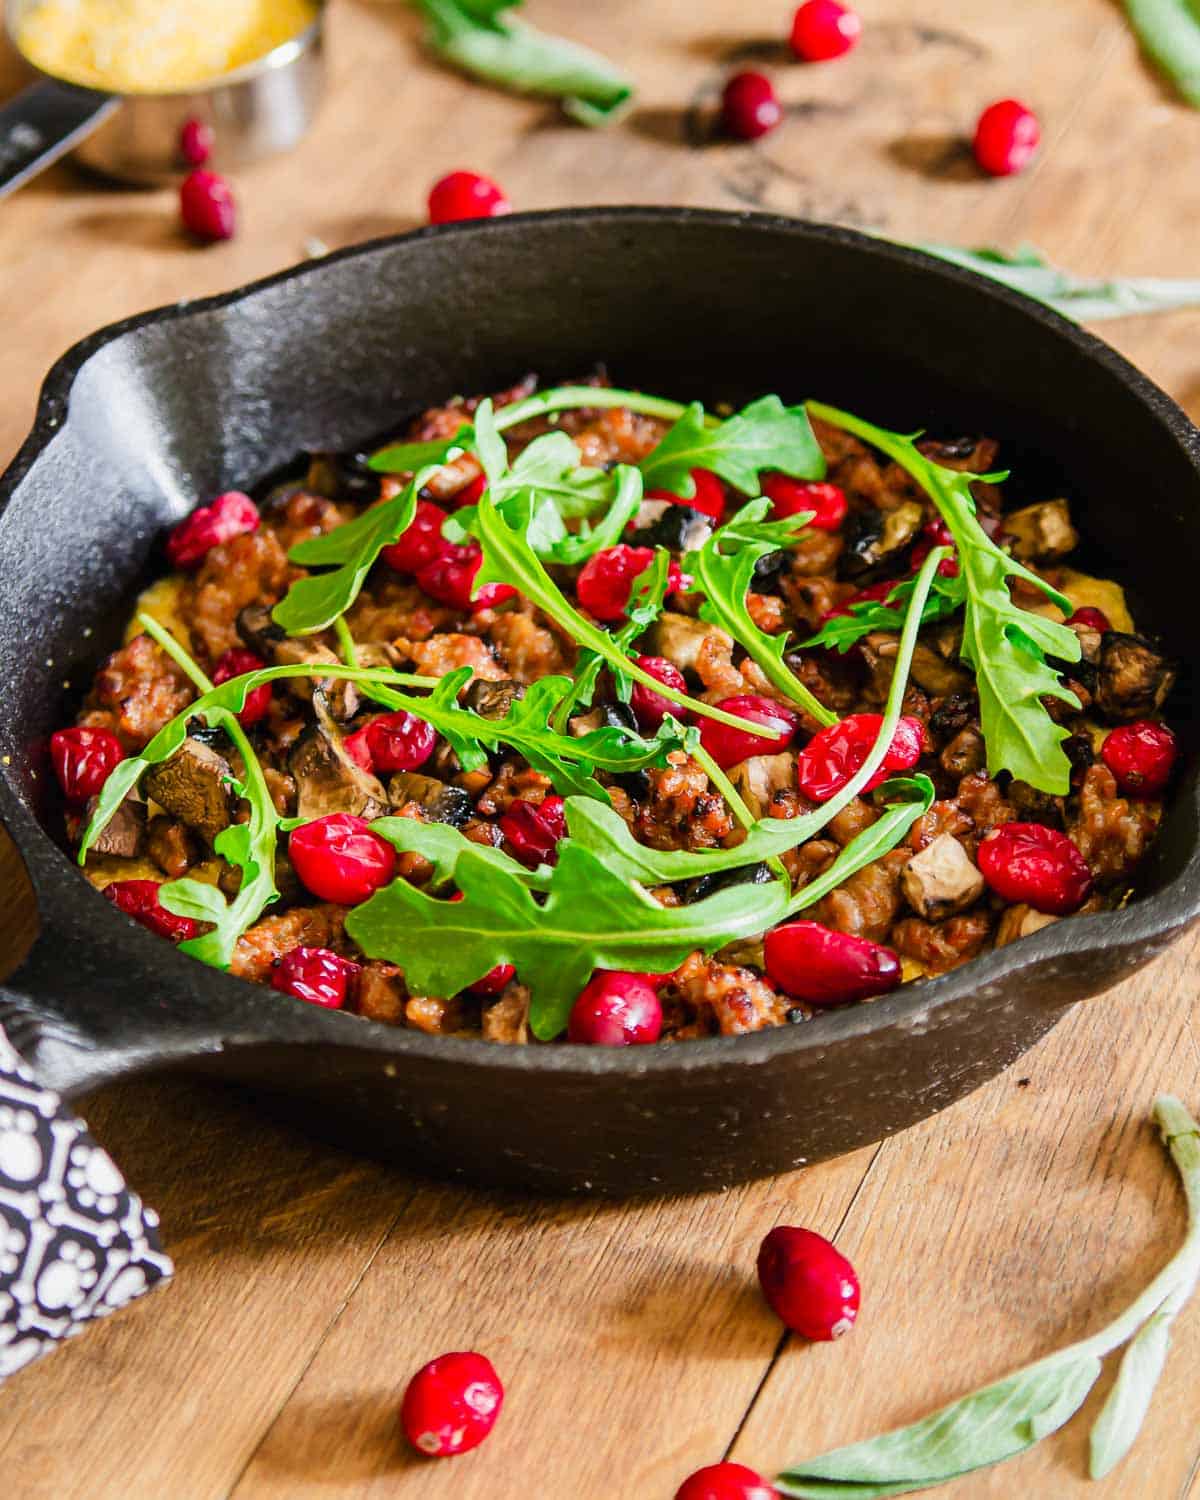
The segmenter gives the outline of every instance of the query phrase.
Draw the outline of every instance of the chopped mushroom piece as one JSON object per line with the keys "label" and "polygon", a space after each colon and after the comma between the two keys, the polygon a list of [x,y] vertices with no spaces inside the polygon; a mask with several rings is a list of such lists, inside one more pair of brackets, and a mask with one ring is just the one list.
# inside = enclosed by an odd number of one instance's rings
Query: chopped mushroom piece
{"label": "chopped mushroom piece", "polygon": [[731,772],[731,779],[752,813],[758,818],[765,815],[777,791],[794,789],[796,782],[796,755],[790,751],[773,755],[753,756],[737,764]]}
{"label": "chopped mushroom piece", "polygon": [[167,760],[150,768],[144,779],[144,794],[198,833],[211,845],[231,821],[233,771],[228,761],[210,747],[193,738],[187,738],[176,753]]}
{"label": "chopped mushroom piece", "polygon": [[995,937],[995,947],[1000,948],[1020,938],[1028,936],[1059,920],[1058,916],[1040,912],[1023,903],[1006,908],[1001,917]]}
{"label": "chopped mushroom piece", "polygon": [[961,843],[946,832],[936,838],[908,862],[902,874],[902,887],[909,904],[921,916],[931,921],[938,921],[971,907],[983,894],[986,883]]}
{"label": "chopped mushroom piece", "polygon": [[702,648],[711,639],[727,652],[733,649],[733,639],[718,626],[671,611],[663,611],[654,628],[654,652],[672,662],[683,671],[694,670]]}
{"label": "chopped mushroom piece", "polygon": [[1174,664],[1149,640],[1141,636],[1111,631],[1102,636],[1095,702],[1103,715],[1112,721],[1125,722],[1149,716],[1159,709],[1173,686],[1177,674]]}
{"label": "chopped mushroom piece", "polygon": [[[91,853],[128,858],[135,858],[143,852],[146,828],[146,807],[128,795],[118,807],[106,825],[92,843]],[[99,798],[91,798],[86,807],[85,825],[93,817]]]}
{"label": "chopped mushroom piece", "polygon": [[306,821],[334,813],[348,813],[371,820],[388,812],[388,800],[384,788],[377,778],[354,763],[345,753],[340,741],[319,723],[305,731],[296,742],[289,755],[288,769],[295,781],[297,790],[296,814]]}
{"label": "chopped mushroom piece", "polygon": [[1004,531],[1013,538],[1012,552],[1018,558],[1025,561],[1055,559],[1066,555],[1078,545],[1079,537],[1071,521],[1069,505],[1066,499],[1054,499],[1025,507],[1004,516]]}

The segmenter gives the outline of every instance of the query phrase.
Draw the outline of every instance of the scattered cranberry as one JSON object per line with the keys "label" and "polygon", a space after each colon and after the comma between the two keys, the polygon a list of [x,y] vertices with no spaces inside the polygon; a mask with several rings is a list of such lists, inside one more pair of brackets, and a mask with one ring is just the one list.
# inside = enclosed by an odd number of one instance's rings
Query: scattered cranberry
{"label": "scattered cranberry", "polygon": [[635,972],[602,970],[596,972],[575,1001],[568,1022],[568,1041],[578,1044],[620,1046],[654,1043],[661,1034],[663,1016],[655,981],[659,977]]}
{"label": "scattered cranberry", "polygon": [[646,492],[646,499],[665,501],[674,504],[688,506],[707,515],[719,524],[723,520],[726,507],[725,487],[717,474],[709,470],[697,468],[690,471],[694,486],[694,495],[688,499],[665,489],[653,489]]}
{"label": "scattered cranberry", "polygon": [[722,121],[725,131],[730,135],[743,140],[756,139],[771,131],[781,122],[782,110],[770,79],[762,73],[755,71],[742,71],[731,77],[725,86],[722,97]]}
{"label": "scattered cranberry", "polygon": [[[413,771],[419,769],[434,751],[437,740],[436,730],[424,720],[406,711],[397,711],[376,717],[354,735],[348,737],[344,743],[348,748],[351,740],[360,741],[367,758],[367,768],[377,772]],[[362,765],[361,751],[357,743],[350,756]]]}
{"label": "scattered cranberry", "polygon": [[753,756],[778,753],[786,749],[794,737],[798,723],[798,716],[794,710],[773,700],[756,695],[745,694],[722,700],[715,706],[725,712],[764,726],[768,733],[760,736],[736,729],[708,718],[703,719],[700,726],[700,742],[723,770]]}
{"label": "scattered cranberry", "polygon": [[453,494],[452,500],[455,507],[460,508],[477,505],[488,485],[487,475],[482,471],[471,479],[459,490]]}
{"label": "scattered cranberry", "polygon": [[798,480],[776,472],[765,477],[762,484],[764,494],[773,501],[773,519],[783,519],[802,512],[814,512],[813,517],[807,524],[814,529],[831,532],[839,529],[847,513],[847,499],[843,490],[836,484]]}
{"label": "scattered cranberry", "polygon": [[429,219],[432,224],[493,217],[510,213],[513,207],[496,183],[482,175],[464,170],[452,172],[435,183],[429,195],[428,204]]}
{"label": "scattered cranberry", "polygon": [[184,227],[198,238],[207,241],[218,241],[231,239],[235,233],[236,213],[234,198],[229,183],[217,173],[202,169],[192,171],[184,180],[180,189],[180,210]]}
{"label": "scattered cranberry", "polygon": [[397,855],[393,847],[371,831],[366,819],[347,813],[336,813],[324,816],[294,829],[289,836],[289,858],[298,877],[307,889],[322,900],[348,905],[358,904],[392,879]]}
{"label": "scattered cranberry", "polygon": [[[619,544],[596,553],[586,562],[577,579],[576,591],[579,604],[598,621],[611,622],[622,620],[636,579],[654,562],[654,549]],[[668,572],[668,594],[684,587],[684,578],[677,564],[672,560]]]}
{"label": "scattered cranberry", "polygon": [[1101,749],[1102,759],[1115,777],[1122,792],[1137,797],[1152,797],[1160,794],[1169,781],[1178,753],[1178,742],[1172,731],[1163,724],[1147,720],[1140,720],[1114,729],[1106,738]]}
{"label": "scattered cranberry", "polygon": [[690,1476],[676,1492],[675,1500],[780,1500],[779,1492],[760,1475],[740,1463],[726,1461],[700,1469]]}
{"label": "scattered cranberry", "polygon": [[975,159],[982,170],[993,176],[1004,176],[1018,173],[1028,166],[1036,151],[1040,140],[1040,127],[1033,112],[1017,100],[1007,99],[989,105],[978,119],[973,144]]}
{"label": "scattered cranberry", "polygon": [[91,797],[99,794],[113,768],[126,757],[118,736],[104,728],[72,727],[54,732],[51,736],[49,748],[51,763],[67,801],[75,805],[82,805]]}
{"label": "scattered cranberry", "polygon": [[416,571],[416,581],[423,591],[438,601],[458,610],[477,612],[494,607],[517,596],[516,589],[505,583],[491,583],[475,590],[474,581],[482,566],[482,550],[478,543],[473,542],[463,546],[446,544],[440,556]]}
{"label": "scattered cranberry", "polygon": [[788,994],[819,1008],[863,1000],[890,992],[901,983],[901,966],[894,952],[880,944],[831,929],[815,921],[797,921],[767,931],[764,942],[765,967],[771,980]]}
{"label": "scattered cranberry", "polygon": [[[214,668],[212,680],[217,686],[231,679],[265,668],[265,662],[252,651],[242,648],[231,648],[220,657]],[[263,719],[269,711],[272,695],[272,687],[268,682],[252,689],[246,696],[243,708],[236,716],[240,724],[248,728]]]}
{"label": "scattered cranberry", "polygon": [[[910,557],[910,563],[913,574],[918,571],[934,547],[954,547],[953,535],[944,520],[939,516],[922,526],[921,538],[913,548]],[[946,557],[938,566],[938,575],[950,577],[957,576],[959,572],[959,565],[956,557]]]}
{"label": "scattered cranberry", "polygon": [[793,52],[803,61],[813,62],[831,60],[845,54],[858,42],[863,25],[856,12],[834,0],[806,0],[795,12],[790,39]]}
{"label": "scattered cranberry", "polygon": [[250,497],[240,492],[231,491],[217,497],[211,504],[196,509],[173,529],[166,541],[167,555],[172,567],[188,569],[198,566],[213,547],[226,543],[239,535],[256,531],[260,520],[257,507]]}
{"label": "scattered cranberry", "polygon": [[433,1457],[455,1456],[477,1447],[490,1433],[501,1411],[505,1391],[493,1366],[484,1356],[473,1352],[455,1352],[442,1355],[425,1365],[410,1381],[401,1405],[400,1420],[407,1439],[418,1452]]}
{"label": "scattered cranberry", "polygon": [[104,895],[123,912],[155,934],[177,943],[197,937],[201,925],[192,918],[176,915],[166,910],[159,902],[158,895],[162,882],[141,879],[112,882],[105,888]]}
{"label": "scattered cranberry", "polygon": [[324,948],[297,947],[284,955],[273,970],[270,981],[272,988],[323,1008],[338,1009],[344,1005],[361,966]]}
{"label": "scattered cranberry", "polygon": [[215,132],[210,124],[195,118],[191,118],[185,122],[180,132],[179,143],[179,153],[183,161],[194,167],[202,166],[210,159],[215,145]]}
{"label": "scattered cranberry", "polygon": [[451,545],[442,538],[442,527],[447,515],[440,507],[430,501],[420,500],[417,505],[413,521],[395,542],[383,548],[381,554],[383,561],[396,571],[414,574],[436,560]]}
{"label": "scattered cranberry", "polygon": [[1053,828],[1034,823],[1011,822],[993,829],[980,843],[977,856],[979,869],[990,887],[1008,902],[1026,902],[1039,911],[1056,915],[1067,915],[1078,910],[1091,890],[1092,876],[1080,851],[1067,835]]}
{"label": "scattered cranberry", "polygon": [[1097,607],[1083,606],[1075,611],[1065,624],[1072,627],[1078,626],[1093,630],[1102,634],[1111,631],[1113,627],[1107,615]]}
{"label": "scattered cranberry", "polygon": [[[883,720],[880,714],[865,713],[852,715],[818,732],[797,756],[797,779],[800,790],[813,801],[826,802],[845,786],[863,765],[876,742]],[[924,731],[920,721],[911,717],[902,717],[880,766],[863,788],[864,792],[874,790],[894,772],[911,769],[921,758]]]}
{"label": "scattered cranberry", "polygon": [[519,861],[533,869],[543,863],[554,863],[557,858],[557,846],[565,831],[564,802],[561,797],[552,795],[545,798],[539,806],[518,797],[511,803],[509,809],[499,820],[499,828]]}
{"label": "scattered cranberry", "polygon": [[860,1285],[852,1264],[823,1236],[802,1228],[779,1225],[764,1238],[756,1261],[759,1279],[767,1303],[788,1328],[813,1341],[833,1341],[849,1331],[857,1318],[860,1302]]}
{"label": "scattered cranberry", "polygon": [[[682,722],[690,718],[690,711],[639,683],[634,683],[630,704],[639,726],[646,731],[656,731],[668,714],[672,714]],[[673,663],[663,657],[653,656],[637,656],[634,663],[657,680],[677,692],[686,693],[687,685],[682,673]]]}

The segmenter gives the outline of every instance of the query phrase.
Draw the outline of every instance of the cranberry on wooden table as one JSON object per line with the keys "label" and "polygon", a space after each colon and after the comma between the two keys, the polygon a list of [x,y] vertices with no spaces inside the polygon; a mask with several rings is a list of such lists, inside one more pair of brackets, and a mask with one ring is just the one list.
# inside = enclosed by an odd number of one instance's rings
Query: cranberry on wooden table
{"label": "cranberry on wooden table", "polygon": [[812,519],[806,524],[813,529],[831,532],[838,530],[846,516],[848,504],[844,491],[833,483],[798,480],[786,475],[775,473],[766,476],[762,482],[763,493],[772,501],[772,514],[774,519],[783,519],[802,512],[813,512]]}
{"label": "cranberry on wooden table", "polygon": [[363,901],[393,878],[397,852],[393,846],[371,831],[366,819],[347,813],[334,813],[295,828],[289,836],[289,859],[301,883],[319,899],[352,906]]}
{"label": "cranberry on wooden table", "polygon": [[191,118],[185,122],[180,131],[179,144],[179,154],[183,161],[194,167],[202,166],[209,160],[215,145],[215,132],[210,124],[195,118]]}
{"label": "cranberry on wooden table", "polygon": [[890,992],[902,982],[901,964],[893,951],[873,941],[837,931],[809,919],[785,924],[768,931],[764,940],[764,959],[768,977],[786,993],[817,1008],[864,1000]]}
{"label": "cranberry on wooden table", "polygon": [[861,35],[862,24],[857,12],[835,0],[806,0],[795,11],[790,37],[791,49],[800,60],[812,62],[831,60],[841,56],[854,47]]}
{"label": "cranberry on wooden table", "polygon": [[848,1332],[856,1320],[860,1304],[859,1280],[849,1260],[820,1234],[799,1227],[777,1226],[764,1238],[756,1261],[759,1281],[768,1304],[789,1329],[812,1341],[833,1341]]}
{"label": "cranberry on wooden table", "polygon": [[440,554],[416,572],[416,583],[431,597],[455,609],[477,611],[494,607],[517,596],[516,589],[505,583],[489,583],[476,590],[474,581],[482,566],[482,550],[477,542],[465,545],[445,544]]}
{"label": "cranberry on wooden table", "polygon": [[775,701],[758,695],[746,694],[723,699],[715,706],[725,712],[764,726],[763,735],[751,734],[708,718],[701,720],[700,739],[703,746],[723,770],[753,756],[775,754],[787,749],[795,735],[799,720],[795,711]]}
{"label": "cranberry on wooden table", "polygon": [[204,169],[196,169],[186,177],[180,187],[180,214],[185,228],[199,239],[213,242],[232,239],[236,226],[236,207],[232,190],[228,182],[217,173]]}
{"label": "cranberry on wooden table", "polygon": [[1040,139],[1040,128],[1037,118],[1029,108],[1016,99],[1005,99],[992,104],[983,111],[977,123],[973,143],[974,156],[981,169],[992,176],[1004,176],[1018,173],[1028,166],[1036,152]]}
{"label": "cranberry on wooden table", "polygon": [[75,805],[83,805],[91,797],[99,794],[112,770],[125,758],[125,752],[118,737],[108,729],[79,726],[56,731],[50,736],[49,751],[51,763],[66,800]]}
{"label": "cranberry on wooden table", "polygon": [[[799,788],[807,797],[818,802],[827,801],[845,786],[864,764],[878,737],[882,723],[882,715],[866,713],[852,715],[818,732],[797,755],[797,780]],[[924,733],[920,720],[902,716],[880,767],[864,785],[863,792],[873,790],[895,772],[912,769],[921,757]]]}
{"label": "cranberry on wooden table", "polygon": [[[682,722],[690,719],[690,711],[640,683],[634,683],[629,704],[641,729],[655,732],[668,714],[672,714]],[[682,673],[673,663],[663,657],[653,656],[637,656],[634,663],[664,685],[680,693],[686,693],[687,685]]]}
{"label": "cranberry on wooden table", "polygon": [[411,523],[398,539],[381,550],[381,557],[388,566],[399,572],[415,573],[434,561],[452,545],[442,538],[442,527],[447,515],[442,508],[430,501],[419,500]]}
{"label": "cranberry on wooden table", "polygon": [[196,937],[200,930],[200,924],[192,918],[176,915],[166,910],[159,902],[158,895],[162,882],[152,880],[136,879],[110,883],[104,890],[104,896],[126,914],[156,934],[177,943]]}
{"label": "cranberry on wooden table", "polygon": [[1091,873],[1079,849],[1064,832],[1036,823],[1010,822],[994,829],[980,842],[977,858],[978,866],[989,887],[1007,901],[1027,904],[1042,912],[1059,916],[1074,913],[1084,903],[1092,887]]}
{"label": "cranberry on wooden table", "polygon": [[718,523],[723,520],[726,507],[725,487],[717,474],[709,470],[696,468],[689,471],[694,484],[694,495],[689,499],[666,489],[656,488],[646,492],[645,499],[665,501],[674,504],[688,506],[708,516]]}
{"label": "cranberry on wooden table", "polygon": [[435,750],[437,739],[436,731],[424,720],[406,711],[397,711],[376,717],[360,730],[345,738],[344,747],[356,763],[368,770],[387,772],[418,770]]}
{"label": "cranberry on wooden table", "polygon": [[184,569],[197,567],[212,548],[225,543],[240,535],[258,530],[260,516],[253,499],[241,492],[230,491],[218,497],[208,505],[198,508],[177,525],[168,536],[166,544],[167,556],[173,567]]}
{"label": "cranberry on wooden table", "polygon": [[722,122],[726,133],[739,139],[749,140],[761,137],[776,127],[782,118],[782,110],[770,79],[759,71],[742,71],[732,76],[725,86],[722,96]]}
{"label": "cranberry on wooden table", "polygon": [[[212,679],[216,686],[232,679],[264,668],[267,664],[256,654],[248,649],[235,647],[225,652],[218,660],[213,670]],[[272,695],[272,687],[268,682],[252,689],[246,696],[243,708],[236,715],[239,723],[248,728],[262,720],[269,711]]]}
{"label": "cranberry on wooden table", "polygon": [[278,962],[271,975],[270,984],[273,989],[324,1008],[339,1009],[344,1005],[361,966],[324,948],[298,947],[285,954]]}
{"label": "cranberry on wooden table", "polygon": [[551,794],[539,806],[518,797],[499,820],[499,828],[519,861],[532,869],[543,863],[554,863],[557,858],[557,846],[565,831],[564,798]]}
{"label": "cranberry on wooden table", "polygon": [[400,1413],[401,1426],[410,1444],[419,1452],[430,1457],[454,1456],[474,1449],[489,1435],[500,1413],[504,1397],[503,1385],[489,1359],[475,1352],[451,1352],[435,1358],[415,1374],[405,1392]]}
{"label": "cranberry on wooden table", "polygon": [[429,222],[435,224],[499,216],[511,212],[512,206],[499,186],[486,176],[468,170],[461,170],[450,173],[438,180],[430,191],[428,202]]}
{"label": "cranberry on wooden table", "polygon": [[1178,742],[1173,732],[1163,724],[1148,720],[1140,720],[1117,728],[1105,738],[1101,751],[1102,760],[1115,777],[1122,792],[1133,797],[1153,797],[1162,792],[1170,779],[1178,753]]}
{"label": "cranberry on wooden table", "polygon": [[655,976],[627,971],[602,971],[595,973],[575,1002],[568,1023],[568,1041],[578,1044],[620,1046],[654,1043],[660,1038],[663,1018]]}
{"label": "cranberry on wooden table", "polygon": [[[597,620],[607,623],[623,619],[635,581],[654,562],[654,548],[631,546],[623,543],[596,553],[585,563],[576,582],[576,593],[579,604]],[[668,571],[668,594],[677,591],[683,586],[684,579],[677,562],[671,561]]]}
{"label": "cranberry on wooden table", "polygon": [[698,1470],[682,1484],[676,1493],[675,1500],[780,1500],[779,1493],[765,1478],[746,1466],[732,1461],[725,1461]]}

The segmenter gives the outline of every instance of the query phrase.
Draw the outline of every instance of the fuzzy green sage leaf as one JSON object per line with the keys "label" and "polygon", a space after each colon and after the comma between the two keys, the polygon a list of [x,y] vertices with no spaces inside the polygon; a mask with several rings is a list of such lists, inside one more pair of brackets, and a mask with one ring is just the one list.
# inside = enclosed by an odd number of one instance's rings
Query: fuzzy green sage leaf
{"label": "fuzzy green sage leaf", "polygon": [[1176,87],[1185,101],[1194,107],[1200,107],[1200,12],[1192,0],[1124,0],[1125,11],[1145,53]]}

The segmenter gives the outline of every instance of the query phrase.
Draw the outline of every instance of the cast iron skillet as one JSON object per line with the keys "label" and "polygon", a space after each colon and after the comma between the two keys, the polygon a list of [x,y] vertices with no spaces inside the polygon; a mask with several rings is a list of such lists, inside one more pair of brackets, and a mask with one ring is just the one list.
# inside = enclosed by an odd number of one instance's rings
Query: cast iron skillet
{"label": "cast iron skillet", "polygon": [[[849,231],[746,214],[606,207],[456,226],[357,248],[212,301],[160,310],[97,334],[69,353],[49,375],[33,434],[0,485],[0,808],[35,884],[43,929],[31,957],[0,994],[0,1017],[47,1082],[73,1095],[120,1075],[177,1064],[235,1079],[320,1133],[427,1171],[551,1191],[628,1192],[712,1188],[845,1152],[927,1117],[1007,1067],[1075,1001],[1098,994],[1145,963],[1200,914],[1196,779],[1181,784],[1137,898],[1126,910],[1062,922],[940,979],[880,1001],[752,1037],[623,1050],[507,1047],[429,1037],[294,1003],[186,959],[124,917],[85,883],[57,843],[45,738],[68,717],[97,657],[114,643],[135,591],[161,564],[162,534],[201,498],[277,469],[305,447],[353,448],[441,396],[500,387],[527,369],[566,379],[604,359],[620,382],[679,396],[737,400],[770,391],[839,402],[894,427],[994,433],[1037,495],[1069,492],[1096,559],[1140,593],[1143,620],[1180,648],[1193,641],[1195,559],[1200,553],[1200,439],[1179,409],[1109,348],[1055,315],[965,272]],[[1174,721],[1187,724],[1187,682]]]}

